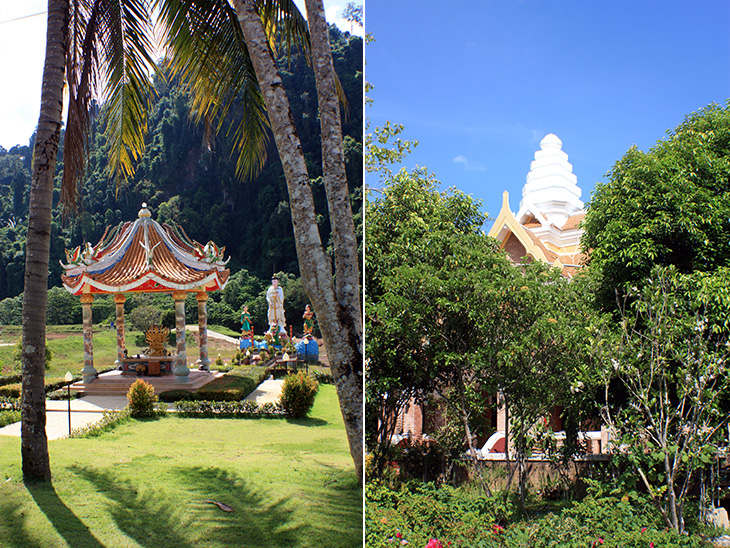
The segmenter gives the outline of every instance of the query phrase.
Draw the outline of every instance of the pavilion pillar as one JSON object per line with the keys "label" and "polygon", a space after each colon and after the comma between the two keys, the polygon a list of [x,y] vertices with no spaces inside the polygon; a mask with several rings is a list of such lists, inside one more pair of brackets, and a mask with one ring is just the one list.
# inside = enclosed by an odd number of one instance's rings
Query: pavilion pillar
{"label": "pavilion pillar", "polygon": [[176,333],[177,359],[173,372],[177,381],[181,383],[189,382],[188,378],[190,371],[187,366],[186,359],[185,330],[185,301],[187,293],[183,291],[174,291],[173,296],[175,307]]}
{"label": "pavilion pillar", "polygon": [[80,296],[80,301],[82,305],[83,336],[84,354],[84,365],[81,372],[84,383],[89,383],[96,379],[98,374],[94,367],[93,360],[93,334],[92,311],[92,305],[94,298],[92,294],[85,293]]}
{"label": "pavilion pillar", "polygon": [[116,308],[116,324],[117,346],[117,359],[115,363],[117,367],[121,366],[124,358],[124,352],[126,347],[124,325],[124,304],[126,301],[126,295],[119,293],[114,295],[114,300]]}
{"label": "pavilion pillar", "polygon": [[208,294],[204,290],[196,293],[198,312],[199,352],[200,356],[196,363],[204,370],[209,371],[211,362],[208,356],[207,335],[207,313],[206,302],[208,298]]}

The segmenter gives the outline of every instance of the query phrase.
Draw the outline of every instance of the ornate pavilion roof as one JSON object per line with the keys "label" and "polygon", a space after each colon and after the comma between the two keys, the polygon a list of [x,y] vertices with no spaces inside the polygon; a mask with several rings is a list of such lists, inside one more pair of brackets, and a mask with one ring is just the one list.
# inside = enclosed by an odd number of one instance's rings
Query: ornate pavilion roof
{"label": "ornate pavilion roof", "polygon": [[209,291],[224,288],[230,274],[223,259],[225,247],[219,248],[212,241],[202,245],[188,237],[182,228],[165,224],[161,225],[152,219],[144,203],[136,221],[121,223],[112,229],[107,229],[100,242],[95,247],[88,243],[66,252],[68,264],[61,263],[66,272],[62,279],[65,288],[72,294],[90,293],[94,294],[135,292]]}

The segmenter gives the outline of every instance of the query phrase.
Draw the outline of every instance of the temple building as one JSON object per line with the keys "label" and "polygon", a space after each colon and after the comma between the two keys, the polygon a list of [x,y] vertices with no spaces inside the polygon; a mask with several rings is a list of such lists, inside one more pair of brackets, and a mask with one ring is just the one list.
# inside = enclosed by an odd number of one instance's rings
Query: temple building
{"label": "temple building", "polygon": [[[583,231],[580,224],[586,215],[577,179],[567,155],[562,149],[562,141],[552,132],[542,139],[531,163],[517,213],[510,211],[508,193],[504,191],[502,208],[489,232],[489,236],[496,238],[513,263],[520,264],[534,260],[542,261],[560,269],[563,275],[572,278],[582,266],[585,256],[580,247],[580,241]],[[393,441],[397,443],[404,439],[426,440],[427,433],[434,431],[442,423],[437,405],[435,409],[411,401],[395,420]],[[485,418],[491,422],[496,432],[483,443],[478,457],[487,460],[499,460],[504,458],[510,444],[505,435],[508,417],[500,396],[496,395],[491,406],[484,407]],[[608,442],[608,432],[603,428],[599,431],[581,432],[580,436],[585,443],[589,454],[603,454]],[[549,420],[558,440],[566,434],[562,430],[561,409],[556,407],[552,412]]]}
{"label": "temple building", "polygon": [[572,277],[581,266],[584,256],[580,248],[581,229],[580,224],[585,215],[580,189],[567,154],[562,149],[562,142],[555,134],[547,134],[540,143],[540,150],[536,151],[522,191],[522,199],[516,214],[510,210],[508,193],[504,191],[502,208],[488,235],[497,238],[513,262],[521,263],[526,256],[530,260],[540,260],[560,269],[567,277]]}

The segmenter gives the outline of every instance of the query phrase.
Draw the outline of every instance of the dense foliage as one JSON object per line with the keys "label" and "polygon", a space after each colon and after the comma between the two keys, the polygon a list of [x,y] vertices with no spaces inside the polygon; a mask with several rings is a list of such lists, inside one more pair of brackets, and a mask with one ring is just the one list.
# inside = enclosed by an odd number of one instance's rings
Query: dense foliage
{"label": "dense foliage", "polygon": [[513,265],[495,241],[480,231],[484,218],[478,202],[458,191],[438,192],[435,180],[422,169],[409,173],[403,171],[388,177],[381,196],[366,204],[368,220],[366,231],[366,287],[367,363],[366,414],[369,428],[367,440],[381,467],[390,456],[389,441],[396,417],[409,400],[434,403],[445,425],[436,435],[441,450],[477,449],[476,440],[485,441],[494,430],[484,411],[496,408],[498,391],[509,405],[514,453],[520,465],[519,482],[523,496],[526,483],[525,461],[541,435],[534,425],[560,404],[574,422],[574,435],[585,399],[575,387],[583,355],[581,343],[586,318],[580,292],[583,285],[571,283],[557,271],[537,261],[523,267]]}
{"label": "dense foliage", "polygon": [[[366,484],[366,545],[375,548],[405,545],[420,547],[439,546],[443,548],[516,548],[520,547],[565,548],[596,548],[699,547],[705,545],[700,535],[680,535],[676,531],[664,529],[662,521],[645,496],[635,492],[624,493],[607,489],[599,483],[592,482],[587,494],[581,501],[549,506],[534,500],[527,514],[520,516],[515,499],[504,494],[489,496],[473,490],[413,482],[396,487],[375,483]],[[692,528],[697,532],[696,522]]]}
{"label": "dense foliage", "polygon": [[615,291],[643,285],[654,265],[675,266],[680,273],[699,271],[709,272],[724,266],[730,266],[730,125],[730,102],[725,107],[712,105],[691,114],[663,140],[646,153],[632,147],[614,166],[607,183],[598,184],[588,207],[584,227],[583,247],[590,250],[590,266],[602,276],[599,295],[602,307],[616,308]]}
{"label": "dense foliage", "polygon": [[[234,134],[225,132],[243,113],[239,111],[229,113],[230,120],[216,136],[210,138],[203,124],[196,125],[189,111],[190,94],[174,79],[157,78],[155,82],[157,97],[150,111],[148,140],[134,176],[116,189],[108,163],[110,143],[97,122],[92,126],[87,171],[81,183],[82,201],[78,214],[64,221],[58,204],[60,179],[63,169],[63,150],[59,156],[51,246],[49,286],[60,286],[61,261],[65,262],[64,250],[86,242],[97,243],[108,226],[135,219],[142,202],[148,203],[156,221],[179,223],[191,238],[203,243],[212,240],[226,249],[232,271],[246,270],[252,276],[266,280],[273,272],[282,271],[298,274],[287,191],[276,149],[270,139],[267,161],[256,180],[241,182],[236,177],[236,155],[233,151]],[[0,299],[19,296],[23,287],[24,254],[33,136],[28,146],[16,146],[7,151],[0,147]],[[348,102],[343,128],[347,173],[356,221],[361,222],[362,194],[362,39],[330,27],[334,64]],[[321,176],[320,128],[317,119],[317,96],[312,73],[301,54],[293,51],[289,59],[284,52],[279,64],[292,107],[312,180],[323,243],[329,241],[330,227]]]}

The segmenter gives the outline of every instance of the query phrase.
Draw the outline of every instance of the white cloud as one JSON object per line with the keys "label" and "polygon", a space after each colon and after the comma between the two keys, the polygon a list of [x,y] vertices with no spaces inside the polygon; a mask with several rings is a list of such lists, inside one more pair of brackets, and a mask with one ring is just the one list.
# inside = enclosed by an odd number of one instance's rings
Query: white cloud
{"label": "white cloud", "polygon": [[480,162],[476,161],[470,161],[466,156],[462,155],[458,155],[453,158],[452,162],[456,164],[461,164],[466,170],[470,171],[487,172],[487,167]]}

